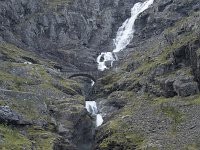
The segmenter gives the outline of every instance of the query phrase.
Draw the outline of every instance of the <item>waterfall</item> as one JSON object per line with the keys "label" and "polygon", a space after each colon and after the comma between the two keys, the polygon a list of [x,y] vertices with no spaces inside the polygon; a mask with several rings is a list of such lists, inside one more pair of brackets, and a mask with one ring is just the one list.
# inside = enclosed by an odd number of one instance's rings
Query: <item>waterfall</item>
{"label": "waterfall", "polygon": [[113,40],[115,45],[115,49],[111,52],[104,52],[100,54],[97,58],[98,68],[101,71],[105,71],[103,70],[108,69],[107,62],[110,63],[111,68],[113,63],[113,62],[118,60],[117,57],[116,53],[120,52],[121,51],[126,48],[133,38],[134,33],[135,31],[134,27],[135,21],[139,15],[140,14],[144,11],[149,8],[149,6],[153,4],[154,0],[148,0],[143,3],[139,2],[135,4],[131,10],[131,17],[126,20],[118,30],[117,34],[115,39]]}
{"label": "waterfall", "polygon": [[103,121],[102,115],[101,114],[97,114],[96,117],[96,124],[97,128],[98,126],[102,125]]}
{"label": "waterfall", "polygon": [[[126,20],[118,30],[117,34],[115,39],[113,40],[115,45],[115,49],[111,52],[103,52],[97,57],[98,69],[101,71],[105,71],[103,70],[108,69],[108,66],[111,66],[112,68],[113,62],[118,60],[117,53],[121,51],[126,48],[133,38],[134,33],[135,31],[134,27],[135,21],[139,15],[141,13],[145,10],[149,8],[149,6],[153,4],[154,0],[147,0],[143,3],[139,2],[135,4],[131,10],[131,17]],[[103,123],[103,119],[100,113],[99,115],[98,112],[97,106],[95,101],[86,101],[86,106],[85,106],[88,112],[96,116],[96,125],[97,127],[101,125]],[[92,87],[94,84],[94,82],[92,82],[91,85]]]}
{"label": "waterfall", "polygon": [[103,119],[100,113],[99,115],[98,112],[97,106],[95,101],[86,101],[86,106],[85,106],[88,112],[95,116],[96,118],[96,127],[100,126],[103,122]]}
{"label": "waterfall", "polygon": [[[90,113],[94,116],[96,117],[96,124],[95,122],[97,128],[99,126],[103,123],[103,118],[101,114],[98,114],[98,112],[97,105],[95,101],[86,101],[85,103],[85,107],[89,113]],[[95,83],[92,79],[91,82],[91,87],[93,87]]]}

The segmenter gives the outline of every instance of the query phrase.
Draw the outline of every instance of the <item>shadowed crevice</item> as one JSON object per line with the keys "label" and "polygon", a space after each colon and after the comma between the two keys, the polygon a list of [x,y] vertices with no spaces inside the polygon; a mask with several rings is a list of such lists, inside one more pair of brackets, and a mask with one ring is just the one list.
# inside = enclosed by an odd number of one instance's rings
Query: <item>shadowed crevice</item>
{"label": "shadowed crevice", "polygon": [[96,80],[92,75],[81,73],[77,74],[74,74],[68,77],[70,78],[68,79],[81,76],[89,78],[95,82],[96,82]]}

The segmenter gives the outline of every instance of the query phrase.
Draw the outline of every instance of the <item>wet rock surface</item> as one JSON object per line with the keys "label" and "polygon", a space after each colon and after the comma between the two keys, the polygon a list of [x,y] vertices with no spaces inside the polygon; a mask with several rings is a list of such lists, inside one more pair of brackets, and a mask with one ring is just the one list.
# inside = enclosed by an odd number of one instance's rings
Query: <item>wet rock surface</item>
{"label": "wet rock surface", "polygon": [[25,120],[24,120],[22,115],[17,113],[16,112],[11,110],[9,107],[10,106],[1,106],[0,109],[0,118],[1,122],[5,122],[13,124],[17,124],[22,125],[31,124],[31,123]]}

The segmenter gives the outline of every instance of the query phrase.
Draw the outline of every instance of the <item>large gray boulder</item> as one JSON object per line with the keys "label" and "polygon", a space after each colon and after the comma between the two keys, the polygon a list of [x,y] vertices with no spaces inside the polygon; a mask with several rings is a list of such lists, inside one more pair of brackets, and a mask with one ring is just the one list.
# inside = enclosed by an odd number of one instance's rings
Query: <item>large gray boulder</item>
{"label": "large gray boulder", "polygon": [[20,114],[12,110],[11,110],[9,106],[0,106],[0,122],[3,123],[11,123],[17,125],[26,125],[31,124],[31,122],[24,119],[25,118],[21,115],[23,114]]}
{"label": "large gray boulder", "polygon": [[196,82],[184,82],[180,80],[176,80],[178,81],[175,81],[173,85],[174,89],[179,96],[183,96],[184,97],[192,95],[199,93],[198,83]]}

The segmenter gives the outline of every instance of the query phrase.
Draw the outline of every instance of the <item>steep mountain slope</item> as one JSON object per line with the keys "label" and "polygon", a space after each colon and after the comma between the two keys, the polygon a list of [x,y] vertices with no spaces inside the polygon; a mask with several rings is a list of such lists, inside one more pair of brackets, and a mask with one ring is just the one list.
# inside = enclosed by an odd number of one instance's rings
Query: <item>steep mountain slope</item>
{"label": "steep mountain slope", "polygon": [[85,124],[78,136],[84,131],[88,134],[88,139],[91,140],[91,135],[92,121],[84,107],[84,98],[82,92],[82,86],[78,83],[76,81],[70,80],[52,67],[55,63],[46,59],[40,58],[32,53],[20,49],[13,45],[3,42],[0,46],[0,106],[0,119],[1,123],[0,127],[1,139],[0,148],[7,149],[76,149],[72,142],[77,135],[74,135],[78,125],[81,123]]}
{"label": "steep mountain slope", "polygon": [[[200,145],[199,136],[200,97],[199,93],[200,77],[200,70],[199,66],[200,56],[200,0],[155,0],[153,5],[141,14],[136,21],[134,38],[127,48],[119,54],[119,61],[114,63],[114,67],[103,72],[97,72],[96,58],[101,51],[113,51],[113,40],[118,28],[130,15],[130,10],[138,0],[28,0],[0,0],[0,149],[9,149],[66,150],[84,150],[97,149],[101,150],[168,149],[199,149]],[[94,118],[84,109],[85,99],[90,99],[98,102],[98,106],[104,118],[104,124],[95,130],[97,130],[94,136]],[[90,80],[84,78],[68,79],[69,75],[80,71],[95,72],[99,77],[91,93]]]}
{"label": "steep mountain slope", "polygon": [[116,67],[109,71],[99,80],[95,90],[97,91],[94,95],[99,103],[99,107],[107,121],[98,131],[96,139],[97,144],[96,149],[171,149],[199,149],[200,145],[199,136],[199,84],[199,59],[200,37],[200,20],[199,1],[158,1],[153,4],[153,7],[144,12],[137,21],[135,37],[129,46],[121,55],[121,61]]}

